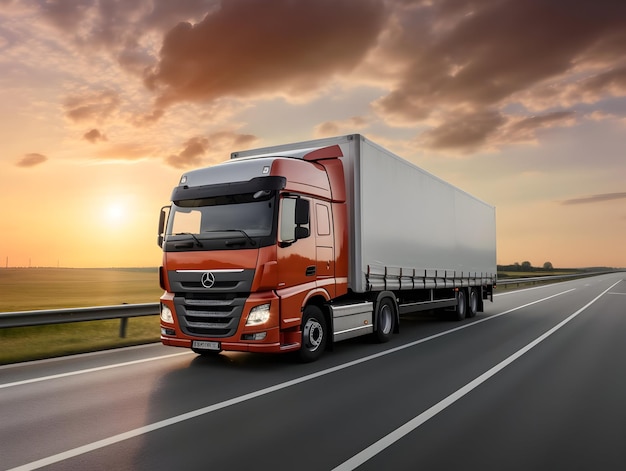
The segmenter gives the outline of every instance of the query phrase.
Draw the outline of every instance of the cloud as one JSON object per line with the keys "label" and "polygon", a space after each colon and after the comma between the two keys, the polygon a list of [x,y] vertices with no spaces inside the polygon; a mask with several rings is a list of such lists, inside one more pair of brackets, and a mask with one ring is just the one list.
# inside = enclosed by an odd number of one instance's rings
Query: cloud
{"label": "cloud", "polygon": [[[386,78],[391,84],[391,91],[373,103],[373,108],[386,122],[396,126],[413,127],[417,125],[434,126],[421,135],[420,141],[437,149],[459,149],[474,151],[484,146],[506,143],[535,140],[537,131],[550,127],[574,124],[577,118],[572,108],[580,103],[595,104],[606,97],[626,95],[626,3],[610,0],[572,3],[562,0],[487,0],[480,2],[469,0],[398,2],[376,49],[369,56],[370,75]],[[529,109],[544,117],[525,120],[524,111]],[[377,70],[391,69],[397,72],[395,79]],[[516,105],[521,114],[510,114],[510,105]],[[467,123],[461,116],[474,120]]]}
{"label": "cloud", "polygon": [[160,118],[164,115],[165,109],[155,109],[148,113],[141,114],[134,116],[131,120],[132,124],[138,127],[147,127],[155,123],[160,120]]}
{"label": "cloud", "polygon": [[245,150],[258,140],[255,136],[247,134],[240,134],[232,132],[224,131],[215,133],[207,137],[199,136],[192,137],[183,144],[183,149],[180,153],[171,155],[165,158],[165,162],[169,165],[175,168],[188,168],[197,167],[208,164],[204,157],[208,155],[210,162],[215,163],[226,160],[230,157],[230,153],[234,150]]}
{"label": "cloud", "polygon": [[46,156],[38,153],[30,153],[24,155],[16,164],[16,166],[24,168],[29,168],[34,167],[43,163],[49,159]]}
{"label": "cloud", "polygon": [[[593,102],[607,95],[614,96],[621,96],[626,94],[626,66],[607,71],[603,73],[597,74],[581,81],[578,88],[578,93],[582,94],[586,101]],[[626,48],[626,40],[624,46]]]}
{"label": "cloud", "polygon": [[566,200],[561,202],[561,204],[566,205],[588,204],[601,203],[608,201],[616,200],[621,199],[626,199],[626,192],[620,192],[616,193],[610,193],[594,195]]}
{"label": "cloud", "polygon": [[587,119],[594,121],[612,120],[619,117],[614,114],[610,113],[603,110],[599,110],[591,113],[584,117]]}
{"label": "cloud", "polygon": [[470,151],[480,147],[486,143],[489,137],[495,134],[498,128],[504,124],[507,120],[498,112],[489,110],[485,110],[458,115],[445,121],[442,125],[424,132],[418,137],[418,144],[424,147],[441,150],[444,149],[461,149]]}
{"label": "cloud", "polygon": [[202,157],[206,152],[209,141],[205,138],[201,137],[193,137],[184,143],[184,149],[178,154],[170,155],[165,159],[167,164],[175,168],[185,168],[189,167],[200,166],[202,161]]}
{"label": "cloud", "polygon": [[[451,2],[432,3],[432,7],[419,6],[407,12],[408,17],[402,22],[404,29],[395,39],[395,43],[404,50],[409,65],[392,92],[377,103],[379,111],[410,122],[420,120],[429,115],[434,105],[464,104],[475,107],[483,107],[502,103],[518,92],[530,89],[548,79],[571,73],[585,65],[578,60],[592,47],[602,40],[616,35],[625,36],[623,30],[626,26],[626,3],[610,1],[581,2],[572,8],[569,2],[553,0],[507,1],[477,3],[469,1],[456,1],[457,9],[446,8]],[[432,25],[426,33],[415,34],[410,28],[426,16],[432,16]],[[603,79],[585,85],[602,91],[606,88]],[[623,50],[611,53],[610,58],[625,57]]]}
{"label": "cloud", "polygon": [[[181,21],[200,21],[206,14],[214,9],[219,0],[178,0],[174,2],[166,0],[55,0],[32,2],[37,4],[38,14],[48,26],[55,28],[54,39],[63,38],[66,47],[74,54],[81,54],[91,58],[113,60],[124,71],[141,78],[145,69],[153,67],[157,60],[158,42],[168,30]],[[16,12],[17,7],[13,7],[11,11]]]}
{"label": "cloud", "polygon": [[128,143],[116,144],[99,150],[96,155],[97,158],[103,160],[132,161],[136,161],[148,158],[154,155],[154,149],[140,144],[130,142]]}
{"label": "cloud", "polygon": [[544,130],[555,127],[565,127],[574,125],[576,121],[576,113],[573,111],[559,111],[525,117],[511,117],[501,129],[497,137],[492,143],[498,145],[528,142],[532,142],[536,140],[536,133],[541,130]]}
{"label": "cloud", "polygon": [[110,90],[103,90],[99,91],[88,91],[82,94],[70,96],[65,99],[64,104],[66,115],[69,119],[75,122],[101,122],[112,115],[118,108],[121,104],[121,100],[117,92]]}
{"label": "cloud", "polygon": [[486,108],[475,111],[470,111],[459,109],[442,115],[437,120],[430,120],[431,128],[424,131],[417,137],[416,143],[419,147],[442,151],[451,151],[457,153],[465,154],[480,150],[489,150],[506,145],[535,142],[538,131],[556,127],[572,126],[575,122],[576,113],[572,111],[563,111],[546,113],[527,117],[516,115],[507,115],[493,108]]}
{"label": "cloud", "polygon": [[[618,66],[620,59],[611,65],[607,64],[606,69],[595,73],[591,71],[583,77],[567,79],[567,75],[578,75],[575,70],[565,76],[547,80],[542,84],[519,93],[514,97],[527,108],[533,110],[540,110],[558,106],[574,106],[578,104],[594,104],[611,97],[620,97],[626,95],[626,67]],[[621,61],[626,61],[624,56]],[[626,41],[624,47],[626,48]]]}
{"label": "cloud", "polygon": [[[31,3],[19,11],[37,11],[44,20],[24,14],[21,21],[49,34],[52,25],[60,34],[51,36],[46,58],[52,63],[63,53],[72,53],[71,67],[96,66],[99,75],[88,80],[77,79],[81,87],[100,85],[100,89],[75,92],[62,103],[67,117],[76,123],[95,127],[118,117],[140,127],[154,127],[175,104],[194,102],[206,110],[202,119],[215,123],[225,107],[254,106],[260,100],[279,97],[300,104],[339,91],[349,96],[358,87],[377,90],[377,98],[371,104],[374,117],[389,126],[420,130],[416,140],[429,149],[465,154],[514,144],[536,142],[542,129],[573,125],[590,116],[614,120],[624,119],[624,111],[602,109],[608,97],[626,97],[626,2],[612,0],[577,2],[558,0],[181,0],[174,2],[159,0],[57,0]],[[316,136],[349,132],[360,125],[329,116],[315,128]],[[11,43],[26,44],[26,36],[18,36]],[[22,2],[14,2],[10,7],[15,11]],[[189,130],[189,135],[199,134],[198,130]]]}
{"label": "cloud", "polygon": [[107,141],[107,137],[97,129],[94,128],[84,134],[83,138],[88,141],[92,143],[96,143],[100,141]]}
{"label": "cloud", "polygon": [[386,10],[381,0],[263,0],[233,0],[222,2],[221,7],[211,12],[198,24],[180,23],[165,35],[158,66],[148,73],[145,80],[147,86],[158,93],[157,106],[166,106],[179,101],[212,100],[226,96],[242,98],[257,95],[270,94],[297,97],[320,88],[336,74],[345,73],[357,66],[369,49],[373,46],[386,18]]}
{"label": "cloud", "polygon": [[93,0],[57,0],[55,1],[41,2],[40,6],[42,15],[46,19],[60,30],[65,31],[75,30],[87,17],[89,8],[94,3]]}
{"label": "cloud", "polygon": [[122,48],[132,48],[138,44],[142,36],[153,31],[164,32],[180,21],[199,19],[214,7],[217,0],[178,0],[174,2],[163,0],[128,0],[123,2],[112,0],[56,0],[38,2],[41,16],[60,32],[71,38],[76,45],[89,49],[99,48],[111,50]]}
{"label": "cloud", "polygon": [[328,121],[316,126],[314,133],[316,137],[327,137],[358,132],[360,132],[370,124],[370,119],[363,117],[356,116],[345,120]]}

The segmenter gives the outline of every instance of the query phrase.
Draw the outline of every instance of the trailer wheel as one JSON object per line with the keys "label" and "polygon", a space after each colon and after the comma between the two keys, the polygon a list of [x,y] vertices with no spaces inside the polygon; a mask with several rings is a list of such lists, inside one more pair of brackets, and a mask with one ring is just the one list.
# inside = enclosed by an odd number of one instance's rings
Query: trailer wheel
{"label": "trailer wheel", "polygon": [[322,311],[318,306],[310,305],[305,307],[302,319],[302,330],[301,347],[299,351],[299,357],[302,362],[311,362],[317,360],[323,353],[326,347],[328,331],[326,321]]}
{"label": "trailer wheel", "polygon": [[384,298],[378,303],[375,322],[376,330],[373,335],[377,342],[382,343],[389,341],[393,332],[396,320],[396,316],[394,304],[389,297]]}
{"label": "trailer wheel", "polygon": [[471,318],[475,317],[478,311],[478,294],[476,288],[469,288],[469,296],[467,304],[468,304],[467,308],[467,318]]}
{"label": "trailer wheel", "polygon": [[461,321],[466,318],[467,308],[467,304],[466,293],[464,289],[459,289],[457,292],[457,305],[454,311],[453,316],[453,320],[457,321]]}

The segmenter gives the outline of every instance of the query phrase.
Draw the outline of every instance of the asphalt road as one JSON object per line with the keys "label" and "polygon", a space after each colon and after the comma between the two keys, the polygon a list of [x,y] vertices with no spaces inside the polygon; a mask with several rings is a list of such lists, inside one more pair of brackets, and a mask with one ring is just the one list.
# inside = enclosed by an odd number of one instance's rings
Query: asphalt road
{"label": "asphalt road", "polygon": [[206,359],[184,350],[155,345],[0,367],[0,469],[93,470],[334,470],[444,470],[467,469],[494,470],[626,470],[626,273],[594,277],[497,295],[485,313],[463,323],[446,322],[426,315],[402,318],[400,334],[387,344],[376,344],[361,338],[341,343],[316,363],[303,365],[288,356],[229,353]]}

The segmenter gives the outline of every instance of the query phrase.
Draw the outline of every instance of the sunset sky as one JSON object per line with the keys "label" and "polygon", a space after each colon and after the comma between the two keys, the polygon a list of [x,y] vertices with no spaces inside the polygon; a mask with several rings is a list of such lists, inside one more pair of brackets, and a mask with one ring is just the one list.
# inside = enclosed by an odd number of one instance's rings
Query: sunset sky
{"label": "sunset sky", "polygon": [[357,132],[497,207],[497,261],[501,264],[529,261],[536,267],[549,260],[555,267],[626,266],[626,0],[61,0],[0,0],[0,266],[124,267],[160,265],[161,254],[155,240],[158,215],[183,171],[227,160],[231,151]]}

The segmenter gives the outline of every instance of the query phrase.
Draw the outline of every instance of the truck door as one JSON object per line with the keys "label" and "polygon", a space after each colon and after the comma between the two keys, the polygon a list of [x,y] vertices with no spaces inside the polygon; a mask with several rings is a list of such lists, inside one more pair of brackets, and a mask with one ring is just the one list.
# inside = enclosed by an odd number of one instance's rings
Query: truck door
{"label": "truck door", "polygon": [[[278,286],[276,292],[280,298],[281,328],[285,329],[296,327],[300,324],[302,308],[305,299],[311,290],[316,288],[316,236],[311,221],[314,217],[314,204],[307,198],[296,196],[286,196],[281,199],[278,245],[277,250],[278,272]],[[296,206],[303,204],[309,206],[307,221],[298,218]]]}
{"label": "truck door", "polygon": [[[299,286],[304,291],[311,288],[305,285],[316,282],[316,239],[312,230],[313,225],[310,220],[314,217],[311,210],[313,206],[312,201],[307,198],[290,196],[282,198],[280,212],[280,225],[278,255],[279,289]],[[301,203],[306,202],[309,207],[309,220],[305,223],[296,221],[296,207],[299,199]]]}
{"label": "truck door", "polygon": [[323,287],[329,291],[331,297],[335,297],[335,263],[333,237],[331,219],[331,211],[330,204],[325,202],[314,201],[315,229],[316,255],[316,280],[317,286]]}

